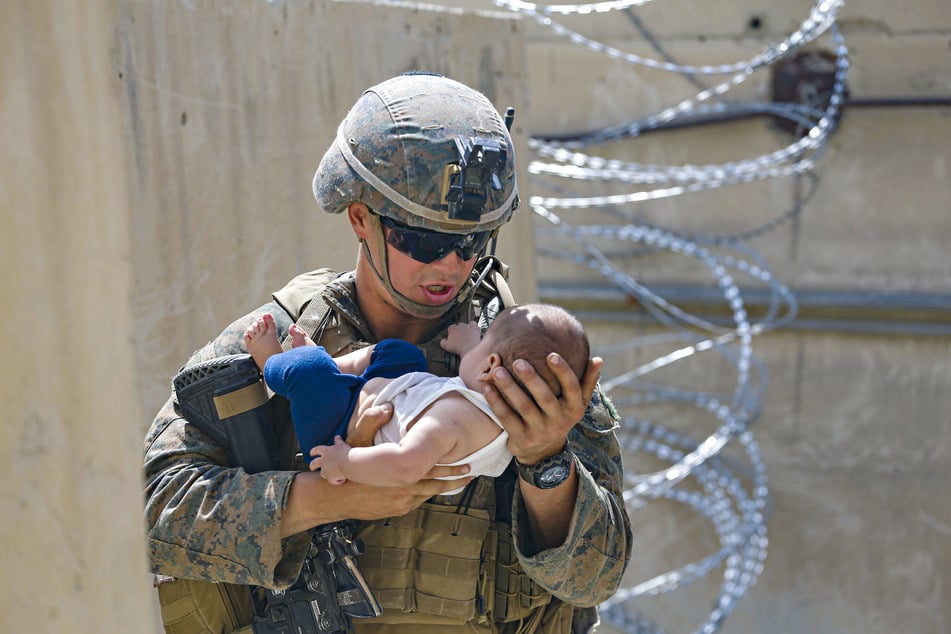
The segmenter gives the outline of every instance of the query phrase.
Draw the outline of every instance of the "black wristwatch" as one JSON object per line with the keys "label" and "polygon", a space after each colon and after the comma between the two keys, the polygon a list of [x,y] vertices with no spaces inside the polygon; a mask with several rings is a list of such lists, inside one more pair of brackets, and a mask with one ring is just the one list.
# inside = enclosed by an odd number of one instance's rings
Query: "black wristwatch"
{"label": "black wristwatch", "polygon": [[515,464],[520,477],[527,482],[541,489],[550,489],[558,486],[567,480],[571,472],[571,467],[574,457],[567,443],[560,453],[545,458],[534,465],[524,465],[516,459]]}

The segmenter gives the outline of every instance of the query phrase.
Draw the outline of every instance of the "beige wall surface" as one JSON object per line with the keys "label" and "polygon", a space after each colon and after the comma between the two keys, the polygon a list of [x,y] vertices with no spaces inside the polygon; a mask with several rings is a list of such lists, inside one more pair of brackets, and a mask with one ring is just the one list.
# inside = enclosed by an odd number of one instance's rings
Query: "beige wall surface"
{"label": "beige wall surface", "polygon": [[140,452],[144,411],[136,389],[131,230],[125,169],[126,150],[121,128],[117,87],[108,56],[116,16],[109,2],[64,3],[36,1],[0,5],[0,293],[4,297],[2,328],[7,358],[0,383],[0,406],[6,417],[0,437],[0,632],[142,632],[153,622],[141,520]]}
{"label": "beige wall surface", "polygon": [[[751,426],[769,479],[768,550],[764,569],[756,585],[742,597],[720,631],[731,634],[767,632],[792,633],[911,632],[937,634],[948,630],[947,588],[951,553],[948,544],[951,509],[947,502],[946,483],[951,475],[951,398],[946,387],[951,379],[951,348],[946,337],[873,336],[812,331],[772,333],[756,341],[754,348],[770,372],[762,417]],[[683,504],[663,499],[631,513],[636,532],[636,554],[624,581],[628,587],[715,553],[721,547],[711,521]],[[670,632],[692,632],[706,618],[725,581],[722,564],[699,581],[664,596],[639,598],[629,604]],[[635,414],[698,440],[713,431],[712,422],[683,407],[641,406]],[[587,320],[594,344],[609,360],[608,371],[640,365],[645,360],[618,352],[618,343],[634,335],[629,325]],[[669,376],[650,378],[687,389],[723,389],[725,368],[691,361],[676,364]],[[625,471],[640,473],[659,468],[641,453],[625,454]],[[727,446],[728,466],[749,465],[749,458],[735,447]],[[608,633],[625,631],[606,626]]]}
{"label": "beige wall surface", "polygon": [[[718,629],[727,633],[946,632],[951,625],[949,606],[951,517],[944,485],[951,477],[951,404],[947,399],[951,353],[951,186],[947,172],[951,154],[951,16],[944,1],[922,0],[910,2],[846,2],[837,21],[849,54],[848,101],[824,154],[816,161],[814,193],[808,197],[806,180],[772,179],[628,206],[626,219],[599,209],[557,211],[575,225],[642,223],[697,237],[737,234],[768,224],[802,201],[802,210],[784,223],[743,243],[800,299],[800,318],[787,330],[753,339],[753,350],[769,375],[761,414],[751,429],[769,482],[768,551],[762,575]],[[531,135],[574,133],[627,123],[653,115],[695,94],[698,88],[682,75],[632,65],[581,47],[526,18]],[[660,60],[664,55],[682,64],[719,64],[746,59],[793,32],[813,6],[813,2],[688,4],[670,0],[618,12],[552,19],[619,50]],[[543,256],[538,265],[541,298],[566,304],[582,315],[598,351],[608,359],[603,379],[640,367],[678,347],[643,343],[661,332],[646,325],[635,301],[609,284],[599,271]],[[581,150],[605,158],[658,166],[719,164],[751,158],[782,148],[794,139],[763,116],[648,134]],[[679,502],[657,501],[632,511],[637,548],[624,585],[630,588],[715,553],[721,547],[710,520]],[[616,243],[598,243],[621,271],[697,316],[730,316],[709,270],[690,257]],[[661,596],[642,595],[627,606],[666,632],[695,632],[733,582],[722,563],[698,581]],[[737,368],[707,363],[700,354],[641,375],[645,384],[728,395]],[[657,423],[699,442],[716,429],[712,421],[686,406],[641,403],[624,409],[625,417]],[[727,96],[733,100],[770,101],[773,69],[763,68]],[[762,315],[761,282],[731,270],[753,315]],[[571,183],[565,190],[591,196],[636,191],[636,185]],[[624,465],[631,476],[663,467],[642,452],[628,452]],[[752,474],[749,457],[733,441],[724,451],[728,466]],[[536,246],[558,251],[571,243],[540,232]],[[527,182],[532,194],[558,195],[539,177]],[[807,48],[832,51],[832,39],[826,35]],[[889,107],[861,102],[895,99]],[[724,77],[697,77],[709,85]]]}
{"label": "beige wall surface", "polygon": [[[943,483],[949,480],[951,405],[948,401],[951,308],[951,184],[948,179],[951,108],[934,106],[852,107],[844,108],[839,127],[816,166],[817,190],[793,220],[746,242],[800,298],[800,319],[791,330],[754,339],[754,350],[770,374],[761,417],[752,427],[769,480],[768,553],[763,574],[722,625],[722,632],[946,632],[951,622],[948,601],[951,518]],[[583,49],[526,18],[530,135],[586,131],[648,117],[697,92],[683,76],[635,66]],[[635,18],[673,60],[687,64],[715,64],[748,58],[795,29],[814,5],[807,0],[779,3],[733,2],[695,5],[669,0],[609,14],[552,19],[620,50],[654,58],[661,56],[635,26]],[[856,100],[951,97],[951,14],[941,0],[908,2],[846,2],[837,22],[849,51],[849,96]],[[670,350],[648,345],[638,355],[623,352],[625,344],[658,333],[630,315],[631,300],[620,292],[599,292],[610,285],[598,272],[549,258],[539,258],[540,297],[571,305],[585,320],[607,362],[605,376],[616,376]],[[780,217],[805,191],[791,179],[776,179],[642,204],[631,213],[639,221],[699,236],[745,232]],[[653,133],[591,149],[599,156],[656,165],[699,165],[743,160],[788,145],[791,136],[760,118],[716,125]],[[714,553],[719,543],[709,520],[675,502],[658,501],[632,512],[638,547],[625,584],[629,587]],[[626,256],[610,244],[620,268],[651,288],[676,290],[669,297],[698,315],[728,315],[723,305],[705,298],[715,286],[709,271],[690,258],[662,252]],[[725,582],[722,564],[699,581],[663,596],[638,598],[630,605],[668,632],[692,632],[708,615]],[[642,377],[662,385],[713,391],[726,389],[724,368],[691,359]],[[670,427],[699,441],[715,427],[686,407],[641,406],[625,413]],[[764,68],[729,95],[740,100],[769,101],[772,73]],[[589,210],[560,213],[574,223],[618,223],[616,215]],[[658,466],[634,452],[625,457],[626,470],[640,474]],[[572,189],[600,195],[636,189],[598,183]],[[745,466],[747,457],[729,445],[729,459]],[[810,47],[830,50],[828,36]],[[748,277],[736,276],[741,286],[757,286]],[[531,193],[539,193],[542,181],[530,180]],[[488,3],[464,0],[470,8]]]}
{"label": "beige wall surface", "polygon": [[[322,215],[311,193],[312,175],[340,120],[366,87],[403,71],[421,69],[442,72],[482,90],[500,108],[520,104],[525,52],[514,20],[330,2],[122,1],[59,4],[51,1],[5,3],[0,11],[0,212],[0,257],[5,311],[3,327],[11,354],[0,390],[0,405],[14,420],[3,431],[0,497],[3,583],[0,604],[0,631],[127,632],[157,629],[141,528],[140,446],[152,416],[168,395],[169,379],[190,354],[234,319],[264,302],[293,275],[324,265],[347,269],[355,262],[356,243],[342,217]],[[499,251],[514,266],[513,289],[523,298],[534,294],[530,216],[521,213],[503,232]],[[525,141],[516,118],[517,145]]]}

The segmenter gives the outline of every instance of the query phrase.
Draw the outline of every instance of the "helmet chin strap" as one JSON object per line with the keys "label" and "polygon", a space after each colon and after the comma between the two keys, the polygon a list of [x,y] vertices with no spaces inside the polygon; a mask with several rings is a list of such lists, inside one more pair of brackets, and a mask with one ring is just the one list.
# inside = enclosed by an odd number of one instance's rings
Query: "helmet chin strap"
{"label": "helmet chin strap", "polygon": [[[370,222],[377,235],[377,241],[376,258],[372,257],[366,240],[360,239],[361,244],[366,251],[368,260],[373,271],[402,310],[408,313],[426,318],[434,318],[442,315],[451,308],[453,304],[464,302],[474,288],[468,279],[465,286],[451,301],[436,305],[431,305],[418,303],[402,294],[394,288],[390,280],[386,242],[382,226],[376,214],[369,214]],[[376,265],[375,258],[382,262],[383,275]]]}

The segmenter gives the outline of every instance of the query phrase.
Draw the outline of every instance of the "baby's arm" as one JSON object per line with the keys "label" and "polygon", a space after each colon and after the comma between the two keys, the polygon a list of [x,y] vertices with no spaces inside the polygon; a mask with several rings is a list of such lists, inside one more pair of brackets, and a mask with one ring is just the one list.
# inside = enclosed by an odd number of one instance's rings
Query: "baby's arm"
{"label": "baby's arm", "polygon": [[468,322],[449,326],[447,337],[441,340],[440,344],[443,349],[449,352],[462,356],[467,352],[478,345],[482,338],[483,332],[476,322]]}
{"label": "baby's arm", "polygon": [[379,486],[402,486],[414,483],[424,478],[435,465],[454,448],[462,431],[457,421],[458,407],[451,406],[451,399],[441,399],[421,415],[398,443],[390,442],[368,447],[351,447],[338,436],[332,446],[317,446],[310,452],[314,458],[309,465],[312,470],[320,469],[322,477],[335,484],[341,484],[347,480]]}

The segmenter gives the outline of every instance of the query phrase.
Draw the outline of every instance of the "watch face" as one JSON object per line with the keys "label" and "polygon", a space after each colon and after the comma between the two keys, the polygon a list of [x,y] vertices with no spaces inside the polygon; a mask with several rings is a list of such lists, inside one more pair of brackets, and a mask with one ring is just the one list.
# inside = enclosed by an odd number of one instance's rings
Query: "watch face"
{"label": "watch face", "polygon": [[540,488],[550,488],[559,484],[565,480],[569,473],[568,467],[561,465],[557,465],[547,469],[537,477]]}

